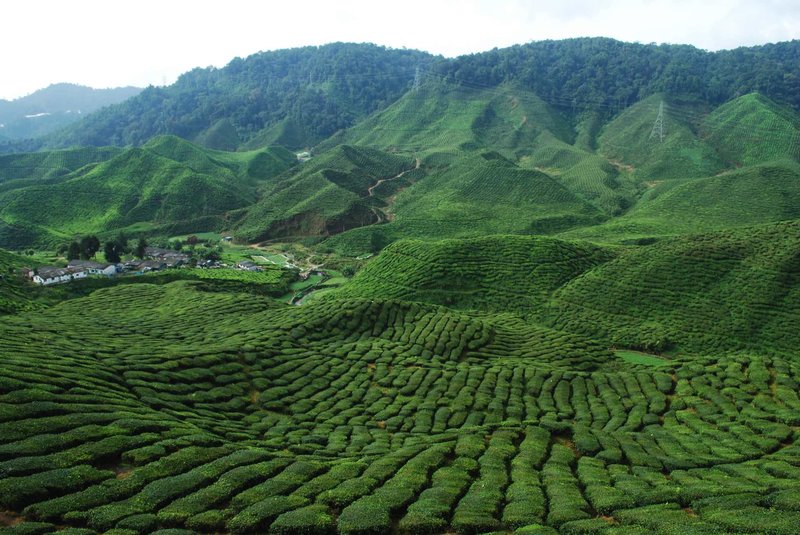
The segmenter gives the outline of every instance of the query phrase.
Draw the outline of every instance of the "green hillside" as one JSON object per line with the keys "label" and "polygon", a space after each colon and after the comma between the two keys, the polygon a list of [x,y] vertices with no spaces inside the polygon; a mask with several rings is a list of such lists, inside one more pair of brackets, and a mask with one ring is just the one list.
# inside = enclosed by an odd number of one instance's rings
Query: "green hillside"
{"label": "green hillside", "polygon": [[203,230],[220,226],[227,211],[246,206],[256,201],[256,188],[259,183],[287,169],[294,161],[294,156],[282,149],[267,149],[246,153],[226,153],[205,150],[174,137],[155,138],[143,148],[127,149],[103,161],[82,167],[56,179],[13,181],[0,194],[0,218],[5,226],[28,228],[34,235],[33,241],[43,243],[72,238],[76,234],[97,233],[116,229],[133,228],[146,231],[159,227],[184,227],[189,231]]}
{"label": "green hillside", "polygon": [[386,297],[445,305],[451,308],[491,312],[512,312],[563,331],[580,333],[593,340],[604,340],[608,345],[661,351],[668,350],[698,354],[738,351],[789,354],[800,341],[800,336],[792,326],[800,317],[800,295],[797,291],[800,273],[800,225],[797,221],[709,234],[700,234],[660,241],[652,245],[605,249],[578,242],[518,236],[494,236],[471,239],[432,241],[400,241],[388,247],[356,277],[331,297]]}
{"label": "green hillside", "polygon": [[369,297],[374,296],[444,305],[454,309],[467,309],[497,312],[513,312],[524,315],[540,311],[555,290],[572,279],[615,257],[612,252],[584,243],[572,243],[550,238],[511,235],[435,241],[403,240],[388,246],[349,283],[336,293],[335,297]]}
{"label": "green hillside", "polygon": [[382,149],[427,153],[438,151],[469,150],[491,147],[508,157],[514,158],[528,151],[538,135],[548,132],[565,141],[571,140],[574,135],[568,122],[555,110],[532,93],[511,86],[488,89],[476,89],[465,86],[433,83],[410,92],[393,104],[350,129],[334,136],[323,144],[321,148],[341,143],[371,146]]}
{"label": "green hillside", "polygon": [[[90,115],[80,122],[38,141],[39,147],[54,148],[78,145],[103,145],[140,146],[156,135],[176,135],[212,148],[235,148],[262,136],[266,142],[250,148],[260,148],[269,144],[293,141],[290,148],[299,148],[319,142],[338,130],[349,126],[401,96],[412,84],[416,67],[423,67],[435,60],[433,55],[413,50],[392,49],[371,44],[332,43],[327,45],[261,52],[242,58],[235,58],[222,68],[196,68],[181,75],[174,84],[164,87],[149,87],[133,98]],[[286,121],[299,126],[300,137],[275,136],[268,133]]]}
{"label": "green hillside", "polygon": [[762,354],[772,352],[791,354],[800,342],[795,324],[800,317],[800,264],[800,224],[796,221],[715,233],[692,235],[659,241],[652,245],[625,249],[614,259],[573,280],[557,291],[546,314],[551,326],[584,334],[594,339],[606,339],[612,344],[630,347],[645,347],[716,354],[736,350]]}
{"label": "green hillside", "polygon": [[[628,108],[603,127],[598,139],[598,151],[611,160],[623,166],[627,166],[639,181],[647,179],[671,179],[707,176],[715,174],[725,167],[712,147],[698,136],[695,122],[701,117],[702,105],[694,101],[684,101],[657,94],[643,100]],[[660,128],[653,131],[663,102],[663,141]]]}
{"label": "green hillside", "polygon": [[757,164],[772,160],[789,157],[796,159],[800,156],[800,117],[795,110],[779,105],[758,93],[752,93],[728,102],[716,109],[705,118],[701,129],[710,144],[714,145],[721,156],[726,160],[737,166]]}
{"label": "green hillside", "polygon": [[24,286],[20,269],[24,267],[31,268],[35,267],[31,259],[0,249],[0,316],[36,308],[34,299],[29,289]]}
{"label": "green hillside", "polygon": [[392,179],[414,168],[414,162],[411,157],[395,155],[368,148],[342,146],[315,158],[262,188],[259,201],[248,208],[238,227],[237,236],[241,239],[251,242],[283,237],[306,236],[324,236],[341,232],[348,229],[376,223],[382,219],[380,207],[386,204],[384,190],[370,189],[381,181]]}
{"label": "green hillside", "polygon": [[800,166],[796,160],[780,160],[724,173],[713,177],[684,181],[654,182],[637,203],[628,213],[596,227],[589,227],[567,232],[564,236],[604,242],[628,241],[657,236],[693,233],[701,229],[705,231],[726,229],[755,224],[788,220],[800,218]]}
{"label": "green hillside", "polygon": [[404,95],[412,87],[417,72],[422,85],[429,81],[461,84],[483,90],[502,92],[509,83],[571,114],[581,110],[602,111],[624,108],[658,92],[701,99],[712,108],[742,95],[756,91],[798,109],[800,102],[794,77],[800,67],[797,41],[711,52],[684,45],[627,43],[605,38],[581,38],[533,42],[454,58],[435,57],[420,51],[391,49],[368,44],[340,43],[258,53],[246,58],[236,58],[223,68],[198,68],[184,74],[172,86],[147,88],[135,97],[97,113],[55,135],[23,144],[10,142],[0,145],[0,151],[25,151],[81,145],[141,145],[154,135],[168,134],[203,141],[228,119],[236,135],[229,129],[211,146],[223,146],[234,142],[247,145],[258,138],[296,148],[310,146],[380,110]]}
{"label": "green hillside", "polygon": [[[326,246],[351,254],[374,252],[390,242],[407,237],[431,238],[475,236],[502,233],[531,234],[549,234],[575,227],[599,222],[605,217],[600,210],[570,191],[555,179],[541,172],[520,168],[494,151],[464,155],[446,166],[430,170],[424,178],[398,193],[391,208],[392,218],[388,223],[350,231],[326,240]],[[423,169],[436,163],[438,154],[423,162]]]}
{"label": "green hillside", "polygon": [[33,181],[41,181],[47,179],[57,179],[90,164],[103,162],[121,153],[122,149],[111,147],[88,147],[84,148],[8,155],[0,155],[0,188],[7,189],[17,187],[18,181],[28,180]]}
{"label": "green hillside", "polygon": [[558,180],[571,191],[590,202],[609,215],[619,215],[634,203],[638,193],[637,184],[629,172],[600,155],[578,146],[579,140],[573,146],[548,134],[544,134],[536,140],[533,152],[528,156],[523,157],[520,162],[521,167],[536,169],[546,173]]}

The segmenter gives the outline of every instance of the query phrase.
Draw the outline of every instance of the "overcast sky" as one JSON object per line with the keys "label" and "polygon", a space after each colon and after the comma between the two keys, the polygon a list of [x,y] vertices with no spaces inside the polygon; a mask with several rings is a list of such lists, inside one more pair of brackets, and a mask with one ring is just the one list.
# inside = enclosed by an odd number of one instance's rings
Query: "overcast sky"
{"label": "overcast sky", "polygon": [[195,67],[223,66],[236,56],[245,56],[259,51],[340,41],[374,43],[396,48],[414,48],[448,56],[452,56],[538,40],[585,36],[607,36],[627,41],[692,44],[703,49],[718,50],[800,38],[800,0],[406,0],[387,2],[380,0],[312,0],[275,2],[268,0],[5,0],[0,5],[0,98],[14,99],[56,82],[69,82],[98,87],[161,85],[174,82],[179,74]]}

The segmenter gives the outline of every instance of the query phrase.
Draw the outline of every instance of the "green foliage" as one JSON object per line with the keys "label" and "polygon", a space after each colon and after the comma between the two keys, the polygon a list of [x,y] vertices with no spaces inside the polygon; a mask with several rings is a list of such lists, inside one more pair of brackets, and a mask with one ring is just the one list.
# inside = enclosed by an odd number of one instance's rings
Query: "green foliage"
{"label": "green foliage", "polygon": [[791,352],[796,345],[796,336],[785,319],[797,309],[799,295],[796,290],[799,227],[796,221],[737,230],[673,238],[645,246],[627,248],[619,256],[565,285],[556,293],[547,314],[551,326],[562,330],[582,332],[593,337],[603,336],[613,345],[649,351],[661,352],[675,346],[689,352],[714,352],[750,349],[760,352]]}
{"label": "green foliage", "polygon": [[352,228],[374,223],[377,217],[374,204],[380,198],[371,196],[369,188],[380,180],[395,177],[412,167],[414,162],[408,157],[398,156],[371,149],[343,146],[315,158],[264,187],[260,201],[250,207],[239,225],[237,236],[246,241],[259,241],[267,238],[333,234]]}
{"label": "green foliage", "polygon": [[296,139],[286,136],[271,138],[283,142],[294,141],[293,148],[309,146],[360,119],[386,103],[394,100],[407,90],[413,80],[415,68],[434,59],[426,53],[408,50],[394,50],[369,44],[334,43],[320,47],[315,46],[260,53],[244,58],[236,58],[223,68],[195,69],[183,74],[174,85],[166,87],[149,87],[133,98],[92,115],[87,121],[49,138],[48,145],[141,145],[155,135],[170,134],[197,140],[210,146],[227,148],[256,136],[285,121],[294,123],[307,134]]}
{"label": "green foliage", "polygon": [[[778,60],[791,63],[794,43],[710,54],[687,47],[621,44],[602,38],[534,44],[436,63],[415,92],[400,71],[432,60],[419,53],[345,44],[264,54],[213,71],[192,71],[170,89],[148,89],[137,100],[94,117],[81,126],[80,135],[136,144],[163,127],[213,147],[259,146],[270,139],[303,146],[378,109],[370,118],[317,147],[311,159],[289,171],[296,157],[282,148],[238,153],[204,149],[172,136],[155,137],[138,149],[62,151],[0,158],[0,243],[25,246],[38,240],[66,244],[95,234],[107,243],[107,259],[126,249],[124,231],[137,237],[138,256],[154,232],[185,238],[198,254],[217,254],[199,244],[204,229],[228,229],[243,241],[300,238],[309,249],[308,265],[365,266],[348,281],[331,272],[338,287],[294,307],[268,297],[314,286],[320,275],[290,284],[289,270],[182,269],[138,277],[82,281],[60,288],[32,288],[16,274],[31,258],[0,251],[0,328],[0,522],[8,532],[206,533],[411,534],[499,532],[589,534],[794,533],[798,524],[800,368],[797,362],[800,259],[795,112],[749,91],[765,87],[777,98],[794,102],[789,81],[769,77]],[[662,98],[668,138],[648,136]],[[584,236],[620,244],[603,246],[539,235]],[[726,63],[739,56],[763,63],[758,73]],[[378,256],[354,260],[316,253],[334,251]],[[226,260],[249,257],[244,246],[225,250]],[[360,62],[360,77],[338,76]],[[370,70],[373,60],[389,56],[394,60]],[[458,84],[471,76],[483,85]]]}
{"label": "green foliage", "polygon": [[[7,224],[30,226],[39,237],[30,241],[51,242],[61,237],[110,231],[114,229],[130,228],[138,232],[160,228],[169,230],[176,225],[188,225],[200,230],[221,226],[224,212],[246,206],[256,201],[256,189],[260,183],[285,170],[294,163],[291,154],[281,149],[270,149],[234,154],[205,150],[172,136],[152,139],[144,148],[124,150],[105,160],[100,160],[53,179],[32,179],[7,181],[0,190],[0,218]],[[8,240],[0,244],[16,245],[14,241]]]}
{"label": "green foliage", "polygon": [[435,303],[458,309],[477,309],[498,312],[513,311],[523,314],[539,309],[547,302],[554,291],[567,282],[613,258],[612,252],[591,245],[540,237],[508,236],[490,236],[470,239],[453,239],[437,241],[405,240],[390,245],[335,295],[343,297],[364,297],[378,295],[403,300]]}

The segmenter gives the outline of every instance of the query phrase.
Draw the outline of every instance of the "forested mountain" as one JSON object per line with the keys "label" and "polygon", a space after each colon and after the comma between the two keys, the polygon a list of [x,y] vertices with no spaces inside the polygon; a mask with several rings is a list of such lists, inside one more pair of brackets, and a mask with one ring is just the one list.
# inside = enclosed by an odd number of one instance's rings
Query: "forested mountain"
{"label": "forested mountain", "polygon": [[192,141],[207,136],[210,130],[224,128],[231,144],[235,147],[255,138],[264,144],[276,143],[297,147],[313,144],[398,98],[412,85],[417,67],[426,67],[435,57],[416,51],[387,49],[379,46],[337,43],[318,47],[308,47],[259,53],[245,58],[236,58],[223,68],[198,68],[184,74],[170,87],[149,87],[135,98],[101,112],[48,140],[50,146],[81,145],[140,145],[156,134],[173,134]]}
{"label": "forested mountain", "polygon": [[542,41],[458,57],[452,60],[436,63],[431,70],[436,76],[471,85],[482,86],[496,86],[512,80],[553,105],[579,109],[596,108],[619,110],[655,93],[663,92],[698,97],[711,104],[720,104],[730,99],[756,91],[800,109],[800,40],[712,52],[685,45],[627,43],[607,38],[578,38],[574,39]]}
{"label": "forested mountain", "polygon": [[26,96],[13,100],[0,100],[0,141],[42,136],[79,120],[85,116],[105,106],[121,102],[139,93],[142,89],[133,87],[106,89],[95,89],[74,84],[61,83],[52,85]]}
{"label": "forested mountain", "polygon": [[605,38],[583,38],[554,41],[542,41],[448,59],[417,51],[389,49],[373,45],[343,43],[258,53],[246,58],[236,58],[223,68],[197,68],[183,75],[169,87],[149,87],[137,97],[96,114],[62,132],[35,143],[4,145],[6,151],[82,145],[141,145],[154,135],[173,134],[212,148],[232,149],[280,144],[294,148],[310,146],[393,102],[413,85],[418,67],[421,83],[444,80],[472,88],[493,88],[510,82],[572,115],[589,110],[611,115],[655,93],[689,96],[713,106],[756,91],[778,102],[800,109],[800,40],[710,53],[688,45],[664,45],[627,43]]}

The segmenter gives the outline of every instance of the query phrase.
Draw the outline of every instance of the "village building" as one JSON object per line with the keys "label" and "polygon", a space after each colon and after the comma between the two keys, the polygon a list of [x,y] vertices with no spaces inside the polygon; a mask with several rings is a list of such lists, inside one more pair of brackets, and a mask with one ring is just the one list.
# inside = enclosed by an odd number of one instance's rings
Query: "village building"
{"label": "village building", "polygon": [[147,259],[159,261],[164,263],[166,267],[178,267],[188,263],[190,258],[189,255],[170,249],[154,247],[146,247],[144,252]]}
{"label": "village building", "polygon": [[51,266],[43,266],[34,271],[33,280],[36,284],[48,285],[66,282],[72,280],[71,272],[65,268],[59,268]]}
{"label": "village building", "polygon": [[237,262],[236,267],[241,270],[248,271],[252,271],[257,272],[262,271],[262,268],[257,265],[254,262],[247,260]]}
{"label": "village building", "polygon": [[84,270],[90,275],[95,275],[114,276],[118,271],[116,264],[106,263],[101,263],[85,260],[70,260],[67,267],[69,269]]}

